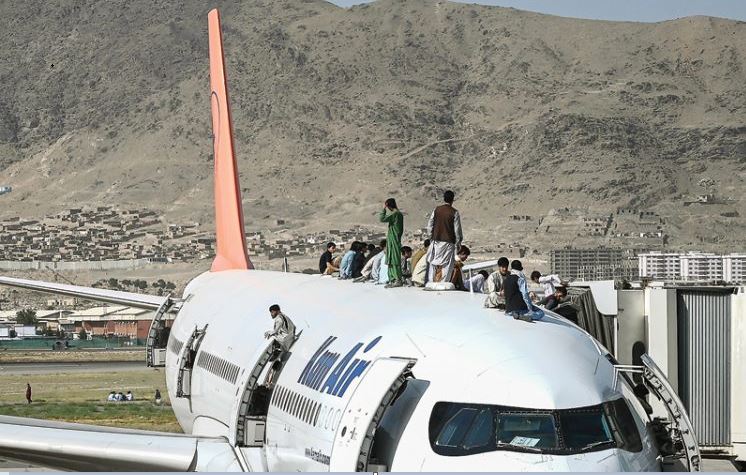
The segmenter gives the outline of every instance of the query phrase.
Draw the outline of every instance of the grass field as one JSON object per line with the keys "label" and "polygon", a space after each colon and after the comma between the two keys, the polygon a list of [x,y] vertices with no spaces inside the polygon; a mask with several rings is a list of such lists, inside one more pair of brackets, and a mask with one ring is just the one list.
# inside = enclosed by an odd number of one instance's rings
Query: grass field
{"label": "grass field", "polygon": [[[171,409],[166,389],[164,370],[143,369],[134,371],[82,373],[35,374],[4,376],[0,388],[0,414],[5,415],[132,428],[176,432],[181,431]],[[135,397],[134,402],[107,402],[106,398],[111,390],[124,392],[132,391]],[[31,383],[33,404],[28,405],[25,400],[26,382]],[[152,400],[157,387],[164,398],[162,405],[156,405]]]}
{"label": "grass field", "polygon": [[129,350],[104,350],[102,349],[82,350],[75,349],[66,351],[32,350],[4,350],[0,351],[0,363],[24,363],[47,362],[79,362],[83,361],[87,362],[108,361],[145,361],[145,350],[141,348]]}

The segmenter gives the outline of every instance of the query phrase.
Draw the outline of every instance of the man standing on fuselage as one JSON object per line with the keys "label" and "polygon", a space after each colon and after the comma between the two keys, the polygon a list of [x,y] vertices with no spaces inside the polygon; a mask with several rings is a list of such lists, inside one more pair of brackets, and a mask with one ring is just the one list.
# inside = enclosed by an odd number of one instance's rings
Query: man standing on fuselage
{"label": "man standing on fuselage", "polygon": [[452,206],[455,196],[453,192],[449,190],[444,193],[444,203],[434,209],[428,221],[427,230],[428,234],[431,238],[431,243],[427,255],[427,261],[430,265],[428,280],[432,282],[450,282],[454,266],[456,250],[460,248],[463,237],[459,212]]}
{"label": "man standing on fuselage", "polygon": [[401,287],[403,284],[401,262],[401,240],[403,233],[403,215],[398,209],[396,202],[394,198],[390,198],[386,200],[384,207],[379,215],[379,221],[388,223],[387,240],[385,254],[386,263],[388,267],[388,281],[387,288],[394,287]]}

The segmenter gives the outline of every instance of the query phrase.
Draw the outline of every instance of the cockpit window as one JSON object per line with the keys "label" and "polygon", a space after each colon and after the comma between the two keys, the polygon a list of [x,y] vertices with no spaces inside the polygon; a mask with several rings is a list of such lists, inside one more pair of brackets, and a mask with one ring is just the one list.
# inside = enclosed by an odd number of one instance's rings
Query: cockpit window
{"label": "cockpit window", "polygon": [[492,413],[489,409],[481,409],[476,415],[470,427],[463,440],[463,447],[469,450],[488,445],[492,439],[492,435],[494,432],[494,421]]}
{"label": "cockpit window", "polygon": [[558,410],[541,410],[488,405],[442,402],[436,404],[432,413],[429,426],[431,446],[437,454],[452,456],[460,456],[499,450],[560,454],[574,454],[606,449],[614,447],[638,453],[642,448],[639,432],[626,403],[622,398],[596,406]]}
{"label": "cockpit window", "polygon": [[614,439],[606,416],[602,409],[602,405],[579,410],[560,411],[560,420],[561,426],[566,429],[563,432],[565,447],[571,450],[583,451],[587,447],[599,447],[608,448],[608,444],[614,444]]}
{"label": "cockpit window", "polygon": [[497,412],[497,419],[498,423],[497,440],[498,447],[507,445],[520,447],[543,448],[557,448],[557,434],[555,421],[553,415],[549,413],[521,413]]}
{"label": "cockpit window", "polygon": [[456,447],[460,446],[466,434],[469,430],[474,419],[479,410],[475,408],[465,408],[458,409],[458,410],[448,421],[436,440],[436,444],[446,447]]}

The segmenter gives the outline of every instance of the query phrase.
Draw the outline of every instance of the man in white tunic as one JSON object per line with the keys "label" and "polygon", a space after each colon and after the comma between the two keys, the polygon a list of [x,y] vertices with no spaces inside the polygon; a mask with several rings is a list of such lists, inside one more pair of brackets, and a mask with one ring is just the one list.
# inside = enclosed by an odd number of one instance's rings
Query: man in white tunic
{"label": "man in white tunic", "polygon": [[287,316],[282,313],[279,305],[275,304],[269,307],[270,314],[273,320],[273,331],[269,332],[265,332],[265,338],[272,338],[274,341],[276,350],[283,352],[288,351],[292,345],[295,339],[295,326],[291,320]]}
{"label": "man in white tunic", "polygon": [[368,260],[363,269],[360,276],[352,281],[358,283],[370,280],[376,283],[378,283],[381,266],[386,254],[385,252],[386,246],[386,240],[382,240],[380,244],[382,250]]}

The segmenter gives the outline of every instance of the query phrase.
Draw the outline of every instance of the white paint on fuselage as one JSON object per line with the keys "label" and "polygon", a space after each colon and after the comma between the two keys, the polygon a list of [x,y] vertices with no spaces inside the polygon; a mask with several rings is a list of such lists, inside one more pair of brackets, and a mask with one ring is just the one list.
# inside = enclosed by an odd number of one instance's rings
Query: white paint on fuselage
{"label": "white paint on fuselage", "polygon": [[[305,447],[331,456],[336,422],[360,378],[354,380],[342,399],[298,384],[299,376],[316,351],[331,335],[337,338],[328,348],[343,357],[357,342],[366,345],[381,335],[381,341],[362,356],[362,348],[355,356],[371,361],[378,357],[399,356],[418,360],[412,371],[417,378],[431,382],[403,434],[392,469],[401,470],[478,470],[482,469],[549,470],[560,467],[599,470],[632,468],[643,469],[656,458],[642,420],[638,420],[645,449],[636,455],[616,449],[571,456],[552,456],[501,451],[463,457],[440,457],[429,448],[428,423],[433,405],[439,401],[464,402],[547,409],[558,409],[596,405],[619,396],[612,388],[614,369],[585,332],[557,317],[532,324],[507,318],[502,311],[482,308],[483,296],[457,291],[432,292],[414,288],[387,289],[372,284],[357,284],[322,276],[261,271],[226,271],[199,275],[185,290],[186,301],[174,323],[170,336],[186,342],[194,329],[209,325],[199,350],[210,352],[243,368],[235,385],[197,367],[192,375],[191,410],[187,399],[175,397],[177,369],[175,354],[167,352],[167,382],[175,414],[187,434],[209,426],[210,436],[225,426],[225,435],[234,443],[238,403],[249,374],[267,343],[262,334],[273,326],[267,308],[276,302],[303,333],[292,349],[292,354],[276,384],[321,403],[328,418],[327,426],[312,426],[271,405],[267,420],[267,461],[270,470],[325,470],[329,467],[304,456]],[[645,415],[624,382],[620,385],[638,418]],[[215,423],[193,425],[196,415],[212,419]],[[598,465],[592,461],[606,457],[609,463]]]}

